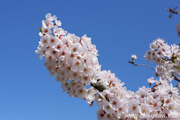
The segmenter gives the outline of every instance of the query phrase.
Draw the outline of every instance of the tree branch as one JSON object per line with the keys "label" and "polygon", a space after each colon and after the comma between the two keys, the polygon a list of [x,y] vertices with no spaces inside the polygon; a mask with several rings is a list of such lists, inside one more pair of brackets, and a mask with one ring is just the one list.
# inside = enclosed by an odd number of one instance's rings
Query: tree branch
{"label": "tree branch", "polygon": [[144,66],[149,68],[153,70],[155,70],[155,69],[145,64],[135,64],[134,62],[128,61],[128,63],[130,63],[135,66]]}
{"label": "tree branch", "polygon": [[174,74],[173,72],[172,76],[174,79],[175,80],[179,82],[180,82],[180,81]]}
{"label": "tree branch", "polygon": [[[144,66],[149,68],[153,70],[155,70],[155,69],[145,64],[135,64],[134,61],[128,61],[128,63],[130,63],[135,66]],[[179,80],[174,74],[173,72],[172,75],[173,79],[179,82],[180,82],[180,78]]]}

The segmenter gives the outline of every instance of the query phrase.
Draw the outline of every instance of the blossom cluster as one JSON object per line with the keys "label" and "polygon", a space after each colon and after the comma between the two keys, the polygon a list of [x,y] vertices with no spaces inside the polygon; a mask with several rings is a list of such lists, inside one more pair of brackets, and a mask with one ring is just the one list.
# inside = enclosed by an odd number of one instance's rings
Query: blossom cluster
{"label": "blossom cluster", "polygon": [[[48,70],[49,71],[51,76],[56,76],[56,81],[60,81],[63,89],[68,92],[70,96],[75,96],[79,98],[85,98],[87,93],[91,92],[92,90],[91,89],[87,90],[85,85],[88,85],[96,79],[98,74],[96,74],[100,71],[101,67],[99,64],[97,57],[97,51],[96,46],[91,43],[91,38],[90,38],[85,35],[81,37],[79,37],[74,34],[66,33],[68,32],[63,29],[58,27],[61,26],[61,22],[59,20],[58,21],[56,16],[51,16],[50,12],[49,14],[46,15],[46,20],[42,20],[42,26],[41,31],[39,34],[41,38],[39,44],[38,48],[35,52],[40,55],[40,58],[45,57],[45,61],[46,61],[45,65]],[[94,92],[90,93],[94,95]]]}
{"label": "blossom cluster", "polygon": [[[73,96],[85,100],[92,106],[95,101],[98,105],[97,118],[100,120],[109,120],[132,119],[151,119],[155,118],[159,119],[159,116],[162,116],[172,118],[178,118],[180,114],[180,99],[178,89],[174,87],[165,80],[155,80],[152,78],[148,79],[148,82],[156,85],[152,88],[147,88],[143,86],[136,92],[129,91],[124,87],[124,83],[115,76],[115,74],[110,71],[101,70],[101,66],[98,61],[98,52],[95,45],[91,44],[91,39],[85,35],[79,37],[74,34],[69,33],[60,27],[62,22],[58,20],[56,16],[52,16],[49,12],[46,16],[46,20],[42,20],[42,27],[39,34],[41,38],[36,53],[39,54],[41,60],[45,56],[45,65],[51,76],[56,76],[56,81],[61,82],[61,86],[63,90],[67,92],[71,97]],[[160,66],[164,65],[159,61],[169,62],[168,59],[172,59],[172,51],[168,45],[163,42],[165,41],[158,39],[158,43],[154,42],[151,46],[150,54],[145,54],[147,60],[154,61]],[[96,84],[98,79],[103,80],[101,81],[107,88],[101,91],[96,88],[92,86],[92,83]],[[174,52],[177,51],[177,46],[174,45],[173,50]],[[137,57],[133,54],[132,59],[137,59]],[[161,72],[157,71],[158,75]],[[166,79],[166,76],[161,78]],[[177,56],[177,52],[174,56]]]}
{"label": "blossom cluster", "polygon": [[157,65],[155,69],[156,71],[155,75],[158,77],[162,77],[160,78],[165,79],[171,81],[173,80],[175,75],[176,75],[179,80],[180,78],[180,49],[179,45],[174,44],[172,45],[171,46],[166,43],[165,42],[163,39],[158,38],[158,39],[153,41],[150,45],[150,47],[151,49],[147,51],[145,55],[145,59],[150,61],[150,62],[154,61],[156,64]]}
{"label": "blossom cluster", "polygon": [[154,119],[158,119],[167,118],[171,119],[175,118],[179,118],[180,116],[179,111],[180,113],[180,97],[178,91],[178,89],[173,87],[172,84],[170,84],[166,81],[160,79],[160,81],[155,80],[151,77],[148,81],[151,83],[156,83],[155,87],[151,88],[145,88],[144,86],[141,88],[135,93],[131,92],[132,91],[127,91],[125,87],[117,87],[106,90],[101,93],[103,96],[107,96],[108,100],[106,99],[100,99],[98,103],[99,107],[97,114],[98,115],[98,119],[103,120],[119,120],[123,119],[137,120],[142,118],[143,119],[150,119],[148,120]]}

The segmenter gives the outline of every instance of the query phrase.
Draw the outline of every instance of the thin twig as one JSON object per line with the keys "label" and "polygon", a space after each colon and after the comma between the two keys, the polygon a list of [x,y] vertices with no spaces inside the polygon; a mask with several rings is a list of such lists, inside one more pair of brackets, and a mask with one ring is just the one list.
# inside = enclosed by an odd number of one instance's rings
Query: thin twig
{"label": "thin twig", "polygon": [[134,66],[144,66],[149,68],[153,70],[155,70],[155,69],[147,65],[143,64],[134,64]]}
{"label": "thin twig", "polygon": [[134,62],[128,61],[130,63],[135,66],[144,66],[149,68],[153,70],[155,70],[155,69],[145,64],[135,64]]}

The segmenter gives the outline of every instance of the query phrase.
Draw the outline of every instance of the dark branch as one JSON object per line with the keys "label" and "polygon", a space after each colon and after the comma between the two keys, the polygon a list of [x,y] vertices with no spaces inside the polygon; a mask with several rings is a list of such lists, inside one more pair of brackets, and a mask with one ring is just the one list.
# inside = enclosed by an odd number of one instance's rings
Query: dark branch
{"label": "dark branch", "polygon": [[180,81],[174,74],[173,72],[172,76],[174,79],[175,80],[179,82],[180,82]]}

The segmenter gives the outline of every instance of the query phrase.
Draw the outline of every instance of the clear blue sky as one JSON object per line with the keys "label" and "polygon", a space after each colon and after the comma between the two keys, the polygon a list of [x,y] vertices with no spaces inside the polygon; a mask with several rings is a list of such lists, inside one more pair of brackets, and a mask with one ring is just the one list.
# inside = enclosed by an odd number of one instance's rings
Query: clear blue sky
{"label": "clear blue sky", "polygon": [[45,61],[40,61],[34,51],[36,50],[40,38],[38,35],[38,28],[41,27],[41,20],[45,18],[45,14],[50,12],[54,15],[57,15],[62,22],[62,27],[70,33],[74,33],[79,36],[86,34],[92,38],[92,42],[96,45],[99,52],[99,61],[103,70],[111,70],[121,80],[126,83],[125,86],[130,90],[135,91],[143,85],[148,86],[146,81],[149,77],[154,76],[154,72],[147,68],[139,67],[135,67],[127,63],[130,58],[131,54],[136,54],[138,58],[137,62],[148,64],[154,67],[154,64],[149,64],[143,57],[147,49],[149,49],[149,43],[158,37],[163,38],[170,44],[180,42],[175,30],[175,26],[180,20],[180,16],[175,16],[171,19],[168,18],[168,12],[164,9],[170,6],[180,6],[180,0],[151,0],[147,1],[143,0],[86,0],[57,0],[53,1],[47,0],[1,0],[0,5],[0,43],[1,41],[0,54],[0,120],[82,120],[96,120],[97,104],[90,108],[88,104],[83,100],[72,98],[62,91],[60,84],[55,81],[55,78],[50,77],[48,72],[43,64]]}

